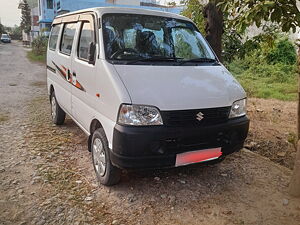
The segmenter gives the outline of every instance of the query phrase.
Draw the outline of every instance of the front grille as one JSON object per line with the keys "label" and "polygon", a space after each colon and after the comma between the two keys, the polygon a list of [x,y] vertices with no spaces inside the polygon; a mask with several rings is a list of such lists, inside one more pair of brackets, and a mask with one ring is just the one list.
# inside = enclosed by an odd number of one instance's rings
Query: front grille
{"label": "front grille", "polygon": [[[169,126],[185,127],[186,126],[205,126],[214,125],[219,123],[226,122],[228,119],[231,107],[222,107],[220,108],[199,109],[187,110],[163,111],[161,113],[163,119],[164,125]],[[201,121],[197,120],[197,115],[200,111],[203,115],[203,119]]]}

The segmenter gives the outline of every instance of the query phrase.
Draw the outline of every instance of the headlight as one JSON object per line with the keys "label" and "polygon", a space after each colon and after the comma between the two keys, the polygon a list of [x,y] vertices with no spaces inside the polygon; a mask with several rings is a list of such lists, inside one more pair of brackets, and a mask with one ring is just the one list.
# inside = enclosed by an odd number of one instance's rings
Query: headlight
{"label": "headlight", "polygon": [[242,100],[235,101],[232,106],[231,109],[230,113],[229,118],[233,118],[240,117],[246,115],[246,99],[240,99]]}
{"label": "headlight", "polygon": [[118,119],[118,123],[126,125],[140,126],[157,125],[163,125],[163,122],[160,113],[158,109],[152,106],[134,105],[132,105],[122,104],[120,108]]}

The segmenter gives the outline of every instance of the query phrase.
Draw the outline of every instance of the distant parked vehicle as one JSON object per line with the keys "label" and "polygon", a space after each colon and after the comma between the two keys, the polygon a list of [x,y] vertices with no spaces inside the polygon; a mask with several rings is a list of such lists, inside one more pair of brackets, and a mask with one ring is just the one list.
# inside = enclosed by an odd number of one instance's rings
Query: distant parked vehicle
{"label": "distant parked vehicle", "polygon": [[6,43],[11,43],[11,39],[9,35],[7,34],[2,34],[1,37],[1,42]]}

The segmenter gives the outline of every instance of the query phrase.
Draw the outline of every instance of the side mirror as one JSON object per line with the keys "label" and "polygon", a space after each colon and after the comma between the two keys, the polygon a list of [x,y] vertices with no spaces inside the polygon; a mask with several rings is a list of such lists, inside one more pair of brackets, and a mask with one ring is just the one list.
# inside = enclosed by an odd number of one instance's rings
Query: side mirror
{"label": "side mirror", "polygon": [[90,64],[95,64],[95,60],[96,44],[94,42],[90,42],[89,47],[88,62]]}

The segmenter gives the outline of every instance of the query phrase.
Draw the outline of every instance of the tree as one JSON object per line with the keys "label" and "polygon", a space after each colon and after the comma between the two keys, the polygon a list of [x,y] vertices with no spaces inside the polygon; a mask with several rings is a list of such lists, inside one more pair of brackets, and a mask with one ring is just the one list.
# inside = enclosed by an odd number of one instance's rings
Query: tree
{"label": "tree", "polygon": [[290,194],[296,196],[296,197],[300,197],[300,140],[299,142],[300,134],[300,41],[299,39],[297,44],[298,46],[298,70],[299,74],[298,83],[298,121],[297,125],[298,133],[298,143],[297,147],[298,147],[294,168],[294,172],[292,176],[290,184],[289,189]]}
{"label": "tree", "polygon": [[182,15],[183,15],[191,19],[196,25],[202,34],[205,34],[205,20],[203,15],[203,11],[204,7],[203,6],[199,1],[200,0],[189,0],[185,2],[186,6],[186,8],[182,11]]}
{"label": "tree", "polygon": [[16,26],[16,24],[12,29],[11,33],[10,34],[11,38],[15,40],[21,40],[22,38],[22,30],[20,26]]}
{"label": "tree", "polygon": [[221,10],[217,6],[218,0],[210,0],[208,4],[204,5],[202,0],[187,0],[185,3],[187,7],[182,13],[185,16],[193,20],[196,24],[201,33],[205,34],[207,40],[212,47],[216,54],[221,61],[222,58],[222,45],[223,23],[223,14]]}
{"label": "tree", "polygon": [[206,20],[205,30],[206,32],[206,38],[220,60],[222,61],[222,35],[224,30],[223,29],[223,14],[221,10],[217,6],[218,0],[210,0],[208,4],[204,7],[204,17]]}
{"label": "tree", "polygon": [[[258,28],[264,21],[268,21],[279,24],[283,32],[288,32],[291,30],[296,33],[296,27],[300,27],[300,13],[297,4],[296,0],[228,0],[221,0],[218,5],[222,8],[223,11],[228,13],[230,19],[231,17],[230,23],[232,27],[236,27],[239,31],[244,32],[248,26],[255,24]],[[300,128],[300,68],[299,71],[299,90],[298,113],[298,149],[296,158],[295,163],[294,172],[290,184],[289,190],[292,195],[300,197]],[[298,60],[300,60],[300,45],[299,47],[298,56]]]}
{"label": "tree", "polygon": [[291,30],[296,33],[296,27],[300,27],[300,13],[297,7],[296,0],[232,0],[220,0],[218,6],[221,7],[224,12],[228,13],[230,20],[231,26],[236,28],[243,33],[250,25],[256,24],[257,27],[260,27],[263,21],[268,21],[279,24],[283,32],[287,32]]}
{"label": "tree", "polygon": [[168,5],[171,6],[175,7],[176,6],[176,2],[172,1],[174,2],[168,2]]}
{"label": "tree", "polygon": [[0,23],[0,34],[4,33],[5,31],[5,30],[4,26]]}
{"label": "tree", "polygon": [[20,27],[24,30],[25,34],[26,32],[28,35],[31,30],[31,11],[29,6],[27,0],[23,0],[19,5],[19,8],[21,8],[21,23]]}

